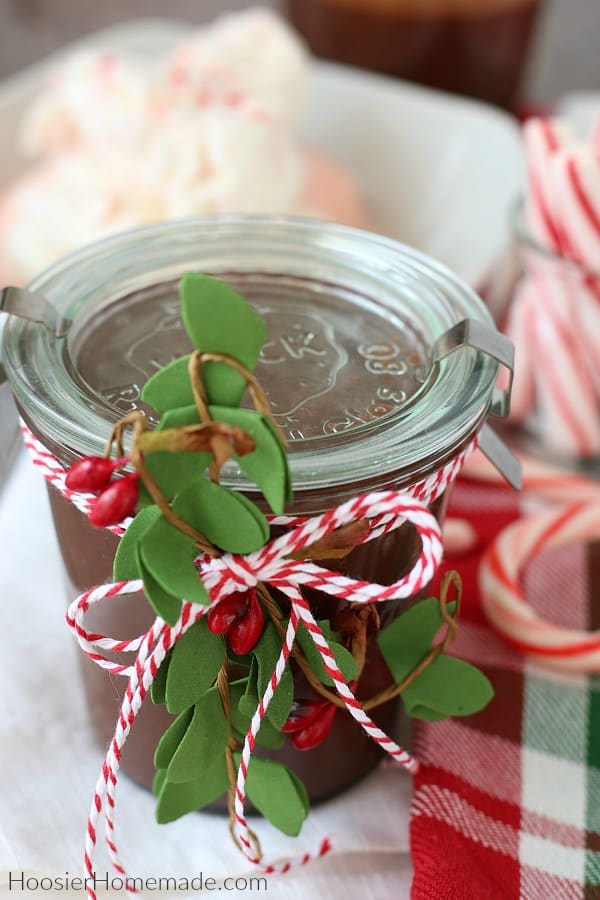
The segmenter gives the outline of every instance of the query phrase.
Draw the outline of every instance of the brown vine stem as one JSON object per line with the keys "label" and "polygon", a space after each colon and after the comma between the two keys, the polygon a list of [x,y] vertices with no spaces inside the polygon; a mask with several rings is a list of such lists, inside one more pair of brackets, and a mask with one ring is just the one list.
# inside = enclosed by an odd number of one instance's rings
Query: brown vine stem
{"label": "brown vine stem", "polygon": [[203,365],[209,362],[224,362],[236,370],[245,380],[256,411],[268,418],[272,426],[276,431],[284,447],[288,446],[286,439],[272,414],[268,400],[262,387],[254,375],[235,359],[224,354],[203,352],[196,350],[191,355],[188,368],[194,399],[201,421],[210,421],[211,417],[208,408],[208,399],[201,375]]}

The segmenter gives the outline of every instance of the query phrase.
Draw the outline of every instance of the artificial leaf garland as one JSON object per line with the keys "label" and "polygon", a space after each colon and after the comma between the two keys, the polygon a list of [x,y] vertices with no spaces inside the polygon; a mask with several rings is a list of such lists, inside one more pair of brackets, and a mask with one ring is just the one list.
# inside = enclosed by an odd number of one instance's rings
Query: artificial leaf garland
{"label": "artificial leaf garland", "polygon": [[[245,554],[263,547],[271,535],[266,517],[249,498],[218,483],[221,467],[232,458],[254,482],[274,514],[281,514],[292,493],[284,440],[272,418],[262,389],[252,374],[267,331],[260,317],[233,289],[208,275],[184,275],[180,288],[184,324],[196,350],[157,372],[145,386],[141,398],[164,414],[156,430],[148,433],[142,413],[132,413],[116,425],[104,458],[80,461],[70,472],[71,489],[99,491],[96,503],[101,524],[113,524],[140,507],[121,541],[114,562],[114,580],[142,579],[149,604],[172,626],[180,616],[182,599],[206,605],[211,601],[198,572],[197,561],[202,555]],[[224,599],[185,633],[163,661],[152,687],[151,698],[176,716],[155,749],[157,820],[165,823],[228,794],[231,819],[239,748],[280,655],[287,622],[281,608],[262,584],[253,590]],[[378,633],[378,644],[395,683],[362,705],[369,710],[400,694],[409,715],[430,720],[474,712],[490,701],[490,684],[474,667],[444,654],[455,633],[459,603],[445,602],[450,580],[443,587],[441,600],[422,600]],[[344,706],[306,629],[300,624],[291,657],[320,699],[295,699],[293,671],[288,662],[257,736],[257,743],[271,750],[280,748],[288,738],[296,749],[311,749],[327,737],[338,709]],[[251,757],[246,791],[257,809],[286,834],[297,835],[308,812],[306,789],[283,763]],[[337,617],[339,635],[327,620],[318,622],[340,669],[348,682],[358,681],[366,661],[367,627],[379,621],[375,609],[350,603]],[[364,539],[370,528],[365,520],[341,528],[301,552],[312,559],[342,558]],[[239,408],[247,387],[256,409]],[[114,475],[130,462],[135,472],[115,480]],[[444,623],[448,628],[443,640],[434,646],[434,636]],[[131,450],[124,456],[123,437],[131,429]],[[109,459],[115,444],[117,459]]]}

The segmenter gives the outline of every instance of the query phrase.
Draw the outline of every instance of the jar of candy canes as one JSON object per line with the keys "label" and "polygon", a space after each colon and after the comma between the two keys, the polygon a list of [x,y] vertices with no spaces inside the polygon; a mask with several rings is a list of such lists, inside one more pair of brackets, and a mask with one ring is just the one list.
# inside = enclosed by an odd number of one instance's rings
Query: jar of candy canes
{"label": "jar of candy canes", "polygon": [[527,196],[514,215],[514,235],[521,275],[507,318],[506,329],[516,346],[515,377],[511,408],[511,441],[528,452],[594,473],[599,473],[600,445],[600,165],[597,152],[598,136],[586,145],[577,140],[566,124],[551,120],[534,119],[525,125],[524,137],[528,162],[529,180]]}

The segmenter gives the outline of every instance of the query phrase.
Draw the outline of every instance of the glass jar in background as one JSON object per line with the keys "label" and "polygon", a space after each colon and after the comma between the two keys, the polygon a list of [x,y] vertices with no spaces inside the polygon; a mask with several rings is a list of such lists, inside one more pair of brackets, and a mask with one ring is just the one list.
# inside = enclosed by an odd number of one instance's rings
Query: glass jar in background
{"label": "glass jar in background", "polygon": [[503,427],[507,440],[515,449],[595,477],[600,477],[600,271],[594,272],[570,259],[555,254],[540,245],[527,229],[520,206],[514,217],[514,243],[517,280],[505,318],[504,329],[515,344],[515,371],[509,424]]}
{"label": "glass jar in background", "polygon": [[542,0],[284,0],[291,23],[303,34],[313,52],[319,56],[391,75],[443,90],[471,96],[508,108],[515,102],[535,25]]}
{"label": "glass jar in background", "polygon": [[[287,513],[316,514],[359,494],[386,487],[405,488],[422,480],[456,457],[480,431],[490,408],[498,364],[491,356],[471,347],[435,357],[437,342],[465,318],[495,335],[491,317],[478,297],[447,270],[420,253],[374,234],[311,221],[233,217],[171,223],[117,236],[72,254],[45,273],[30,287],[50,300],[62,322],[61,337],[46,326],[11,317],[2,344],[9,379],[22,413],[34,433],[66,466],[82,455],[101,453],[113,423],[140,404],[140,388],[154,371],[191,349],[181,319],[176,285],[186,271],[206,271],[229,282],[256,307],[267,323],[268,335],[256,372],[268,395],[274,415],[289,440],[294,499]],[[327,740],[304,754],[290,746],[270,753],[286,762],[305,783],[312,800],[323,799],[349,786],[379,762],[380,750],[350,717],[339,715]],[[110,580],[117,539],[109,531],[94,529],[84,515],[50,486],[50,500],[65,568],[69,601],[90,586]],[[328,563],[351,576],[391,584],[409,570],[419,552],[419,541],[408,525],[353,550],[346,558]],[[171,720],[164,708],[146,704],[128,742],[122,767],[134,779],[148,786],[154,774],[153,753],[158,739]],[[80,653],[91,720],[100,746],[104,746],[112,733],[119,703],[119,685]],[[147,630],[154,615],[140,595],[90,611],[90,628],[126,639]],[[371,697],[389,685],[390,678],[372,633],[369,637],[366,665],[358,687],[359,697]],[[399,706],[397,698],[374,710],[374,720],[385,730],[394,734]],[[223,471],[223,483],[259,498],[241,470],[230,461]],[[333,617],[340,604],[330,598],[310,597],[317,616]],[[393,601],[380,609],[383,623],[406,607],[406,601]],[[295,672],[296,696],[307,697],[311,688]],[[440,521],[446,506],[444,494],[431,506]]]}

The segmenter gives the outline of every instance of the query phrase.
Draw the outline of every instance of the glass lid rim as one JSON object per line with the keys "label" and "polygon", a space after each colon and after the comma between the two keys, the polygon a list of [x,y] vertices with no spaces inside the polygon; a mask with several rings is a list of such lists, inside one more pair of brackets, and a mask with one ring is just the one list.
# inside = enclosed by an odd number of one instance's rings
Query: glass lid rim
{"label": "glass lid rim", "polygon": [[[318,220],[278,216],[236,216],[226,215],[173,221],[120,233],[78,249],[42,272],[30,285],[30,290],[43,291],[58,284],[78,268],[123,252],[130,246],[141,246],[149,240],[167,241],[201,234],[205,229],[226,231],[241,230],[250,236],[248,240],[271,237],[277,232],[277,240],[292,237],[306,246],[322,247],[322,242],[332,241],[338,247],[359,248],[376,253],[381,266],[388,257],[401,269],[403,264],[425,274],[458,296],[475,318],[493,325],[490,314],[475,292],[442,264],[422,252],[385,236]],[[481,359],[479,384],[471,401],[470,417],[462,410],[464,422],[445,439],[432,427],[430,446],[418,453],[408,445],[403,448],[396,433],[402,426],[402,410],[396,423],[387,426],[379,436],[370,437],[357,427],[354,440],[351,431],[346,432],[350,440],[337,447],[326,448],[323,444],[318,448],[319,464],[315,464],[315,442],[309,440],[307,449],[290,453],[290,465],[295,489],[300,491],[341,485],[359,479],[366,463],[376,462],[376,474],[370,473],[380,480],[400,471],[408,477],[412,471],[421,473],[424,453],[441,458],[459,450],[469,436],[477,431],[489,406],[498,364],[478,352]],[[89,452],[90,440],[97,451],[103,445],[112,423],[105,415],[85,416],[82,426],[72,421],[65,422],[64,410],[53,416],[38,398],[24,392],[25,360],[18,360],[18,344],[44,327],[12,318],[4,331],[3,342],[5,363],[16,397],[35,424],[40,426],[40,434],[76,452]],[[251,491],[252,485],[239,470],[230,466],[224,473],[226,482]],[[56,430],[49,426],[50,421],[52,426],[61,425],[64,430],[64,441],[58,440]],[[435,395],[429,395],[430,406],[435,400]],[[458,367],[454,364],[449,367],[456,373]]]}

